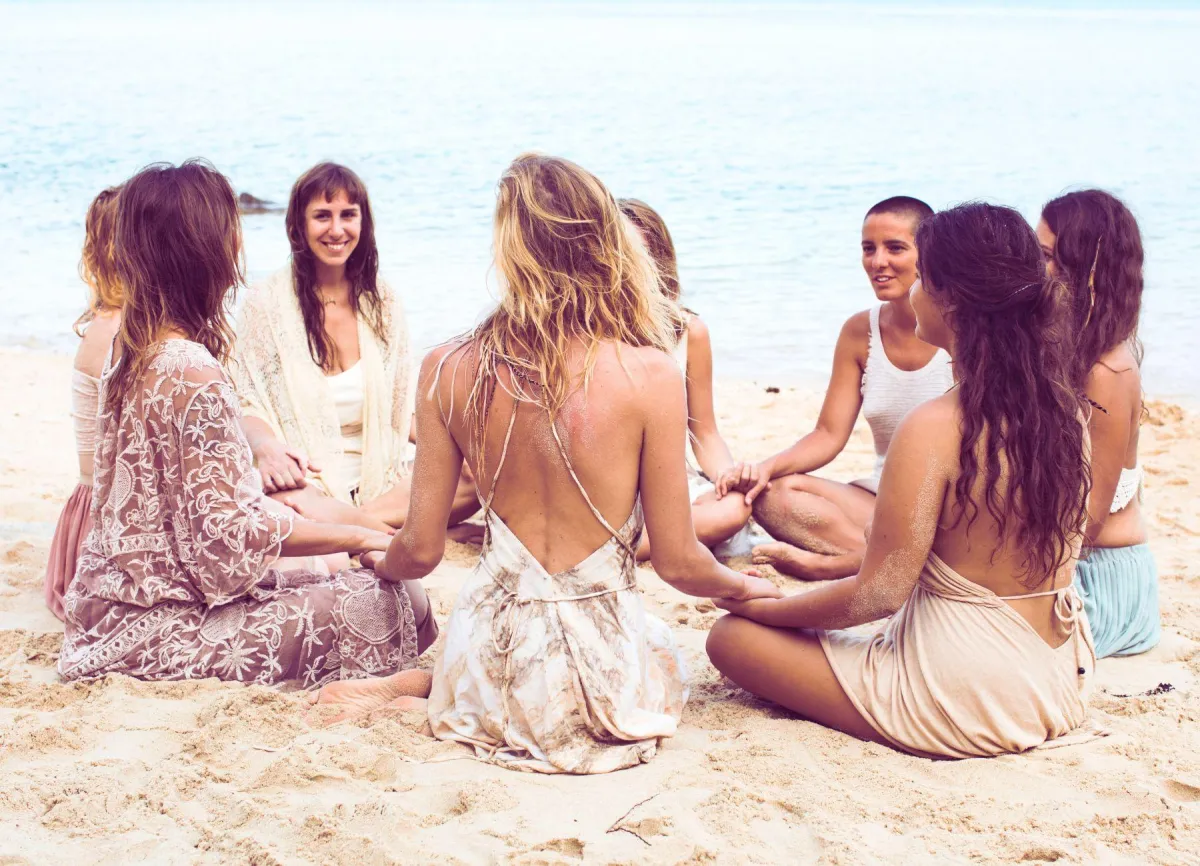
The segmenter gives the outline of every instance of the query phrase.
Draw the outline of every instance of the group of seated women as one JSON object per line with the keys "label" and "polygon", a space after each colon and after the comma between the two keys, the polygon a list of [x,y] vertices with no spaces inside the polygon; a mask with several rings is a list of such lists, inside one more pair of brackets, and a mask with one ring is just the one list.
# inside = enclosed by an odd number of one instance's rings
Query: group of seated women
{"label": "group of seated women", "polygon": [[[819,723],[920,756],[967,757],[1025,751],[1081,726],[1097,657],[1145,651],[1158,641],[1157,579],[1141,512],[1137,438],[1142,406],[1137,325],[1143,280],[1138,226],[1124,204],[1101,190],[1070,193],[1047,203],[1036,233],[1014,209],[973,202],[936,213],[915,198],[893,197],[869,209],[862,227],[862,263],[878,303],[848,319],[838,339],[829,388],[815,429],[785,451],[757,462],[735,460],[716,425],[709,330],[681,301],[674,246],[662,218],[641,200],[617,200],[595,176],[565,159],[526,153],[511,163],[499,182],[492,243],[500,300],[476,327],[425,356],[413,390],[401,295],[381,278],[367,189],[350,169],[324,162],[296,181],[286,214],[291,263],[247,293],[233,323],[226,318],[232,292],[243,283],[241,225],[231,184],[205,161],[153,165],[97,197],[88,213],[82,271],[92,290],[72,385],[80,474],[52,542],[45,598],[67,627],[59,672],[69,680],[119,673],[147,679],[217,678],[262,684],[298,683],[349,713],[425,698],[432,731],[502,765],[545,772],[600,773],[645,762],[679,726],[689,676],[668,626],[645,611],[634,566],[644,558],[669,585],[725,609],[706,645],[713,666],[738,685]],[[414,666],[439,630],[421,580],[441,562],[447,541],[475,514],[484,534],[480,560],[458,594],[431,676]],[[776,540],[754,548],[754,562],[820,585],[789,597],[757,569],[730,570],[709,549],[747,531],[751,519]],[[873,433],[878,462],[870,478],[844,483],[813,475],[845,447],[861,408]],[[881,620],[874,634],[844,629]]]}

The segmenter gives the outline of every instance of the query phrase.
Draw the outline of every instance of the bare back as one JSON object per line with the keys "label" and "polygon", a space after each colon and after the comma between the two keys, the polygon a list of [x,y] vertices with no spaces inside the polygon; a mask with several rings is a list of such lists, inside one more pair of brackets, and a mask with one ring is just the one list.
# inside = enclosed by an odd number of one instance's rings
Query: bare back
{"label": "bare back", "polygon": [[[486,498],[495,483],[492,508],[538,561],[552,574],[573,567],[610,539],[610,532],[596,519],[572,477],[558,445],[547,411],[532,403],[514,400],[511,370],[501,369],[487,420],[482,460],[471,458],[479,480],[480,496]],[[637,505],[641,467],[648,361],[656,366],[668,357],[658,350],[609,343],[601,346],[588,387],[574,390],[557,420],[557,434],[582,487],[610,526],[621,527]],[[451,434],[463,454],[469,454],[472,435],[462,413],[477,372],[470,353],[465,346],[446,358],[444,379],[451,379],[450,388],[454,409],[448,420]],[[586,355],[581,344],[570,355],[572,374],[581,375]]]}
{"label": "bare back", "polygon": [[1124,547],[1143,543],[1147,538],[1140,493],[1119,511],[1112,513],[1110,507],[1123,470],[1134,470],[1138,464],[1138,442],[1143,408],[1141,375],[1136,356],[1128,344],[1123,343],[1107,352],[1093,368],[1087,384],[1087,394],[1094,404],[1089,425],[1093,444],[1092,467],[1092,488],[1089,504],[1088,546],[1097,547]]}
{"label": "bare back", "polygon": [[[1069,586],[1075,566],[1074,556],[1054,573],[1036,582],[1026,574],[1026,550],[1001,537],[1000,527],[983,501],[984,479],[978,477],[971,498],[979,510],[973,522],[959,518],[960,511],[954,488],[960,474],[961,413],[957,390],[915,408],[901,423],[889,450],[877,498],[874,520],[861,574],[886,586],[895,606],[909,595],[930,551],[963,577],[1005,598],[1050,645],[1062,643],[1062,625],[1054,617],[1054,597],[1032,595]],[[1003,464],[998,492],[1004,498],[1006,478]]]}

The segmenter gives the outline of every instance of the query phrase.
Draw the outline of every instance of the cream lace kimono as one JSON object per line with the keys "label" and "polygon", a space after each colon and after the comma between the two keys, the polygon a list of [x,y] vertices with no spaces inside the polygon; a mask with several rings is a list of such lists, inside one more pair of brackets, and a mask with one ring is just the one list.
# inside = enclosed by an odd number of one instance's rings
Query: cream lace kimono
{"label": "cream lace kimono", "polygon": [[218,678],[266,684],[293,680],[311,688],[336,679],[389,673],[410,666],[419,652],[411,601],[402,585],[381,581],[369,570],[347,570],[332,576],[302,571],[281,572],[271,567],[292,527],[292,513],[268,507],[242,428],[235,395],[214,358],[200,344],[172,339],[159,348],[143,380],[116,416],[104,407],[106,380],[101,383],[91,530],[83,546],[75,577],[65,598],[66,632],[58,669],[69,680],[119,673],[146,679]]}
{"label": "cream lace kimono", "polygon": [[[240,309],[236,323],[237,341],[229,372],[239,396],[243,414],[266,421],[280,440],[303,451],[322,471],[311,478],[329,494],[345,502],[351,502],[350,480],[344,477],[342,436],[336,408],[328,378],[313,360],[289,265],[249,290]],[[401,478],[412,409],[409,398],[410,367],[407,326],[400,297],[380,279],[378,285],[383,304],[387,347],[382,345],[361,315],[357,323],[363,373],[363,462],[358,501],[369,501],[392,487]]]}

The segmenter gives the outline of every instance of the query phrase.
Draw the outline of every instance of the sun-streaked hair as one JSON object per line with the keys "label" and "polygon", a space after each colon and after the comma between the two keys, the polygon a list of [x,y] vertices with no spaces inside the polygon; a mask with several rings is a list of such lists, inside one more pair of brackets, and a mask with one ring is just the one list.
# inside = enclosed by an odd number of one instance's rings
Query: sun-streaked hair
{"label": "sun-streaked hair", "polygon": [[205,347],[222,365],[227,361],[234,340],[226,308],[232,292],[245,282],[240,221],[232,186],[208,161],[191,158],[177,167],[166,163],[151,164],[136,174],[122,187],[114,251],[119,275],[127,294],[114,352],[120,356],[112,372],[105,401],[110,412],[119,413],[123,402],[141,379],[159,342],[173,329]]}
{"label": "sun-streaked hair", "polygon": [[[600,344],[605,340],[672,351],[680,312],[660,288],[657,270],[636,228],[624,218],[612,194],[595,176],[567,159],[528,153],[517,157],[500,179],[494,221],[493,255],[500,284],[500,303],[468,337],[478,372],[464,411],[477,454],[481,457],[484,428],[501,365],[510,368],[514,397],[543,407],[553,420],[574,390],[588,385]],[[587,348],[583,371],[572,376],[567,350],[576,339]]]}
{"label": "sun-streaked hair", "polygon": [[88,307],[75,323],[74,330],[80,337],[85,326],[99,313],[120,308],[124,300],[124,291],[117,275],[113,252],[117,217],[118,199],[120,187],[110,187],[100,192],[89,206],[85,220],[85,237],[79,268],[79,275],[89,288]]}

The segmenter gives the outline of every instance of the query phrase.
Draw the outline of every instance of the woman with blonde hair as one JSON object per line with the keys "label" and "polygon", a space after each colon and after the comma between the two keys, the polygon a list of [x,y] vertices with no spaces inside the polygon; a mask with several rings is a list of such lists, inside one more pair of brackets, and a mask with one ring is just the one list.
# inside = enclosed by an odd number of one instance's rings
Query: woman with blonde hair
{"label": "woman with blonde hair", "polygon": [[[670,356],[680,322],[676,307],[658,288],[653,262],[610,193],[593,175],[565,159],[529,154],[518,157],[500,179],[494,223],[494,257],[502,288],[499,306],[468,336],[431,352],[422,365],[417,413],[419,427],[412,513],[375,569],[391,580],[426,576],[442,558],[448,516],[464,455],[480,481],[487,531],[481,560],[459,594],[436,667],[427,711],[435,737],[472,745],[477,756],[510,767],[549,773],[601,773],[648,761],[660,739],[675,733],[687,694],[684,666],[667,625],[646,613],[635,580],[635,549],[644,521],[654,538],[653,563],[660,577],[687,594],[743,600],[779,594],[770,581],[733,572],[717,562],[692,529],[684,456],[687,416],[682,375]],[[343,684],[321,696],[364,709],[389,701],[402,684],[388,680]]]}
{"label": "woman with blonde hair", "polygon": [[[229,356],[232,335],[225,317],[227,299],[241,280],[241,234],[234,194],[227,180],[204,161],[189,161],[180,166],[151,165],[124,184],[116,229],[115,258],[127,299],[111,362],[102,374],[96,436],[93,529],[86,538],[76,576],[65,597],[66,630],[58,669],[65,679],[85,679],[115,673],[154,680],[214,677],[265,684],[292,680],[311,687],[342,678],[408,669],[437,633],[422,585],[387,581],[363,569],[339,572],[279,571],[276,558],[385,550],[390,536],[360,527],[303,521],[266,498],[242,429],[237,399],[220,366]],[[427,683],[427,674],[407,670],[401,682]]]}
{"label": "woman with blonde hair", "polygon": [[[250,289],[238,314],[236,343],[230,373],[241,400],[247,436],[268,493],[311,519],[358,524],[382,530],[403,524],[408,508],[409,481],[405,458],[411,414],[409,345],[405,313],[399,293],[380,276],[373,215],[365,184],[351,169],[327,161],[307,170],[292,186],[285,222],[291,250],[290,264]],[[458,520],[475,512],[474,489],[468,483],[459,498]]]}
{"label": "woman with blonde hair", "polygon": [[91,528],[91,506],[96,422],[100,375],[120,324],[123,293],[113,258],[113,241],[117,216],[119,187],[111,187],[98,194],[89,207],[85,222],[85,238],[79,272],[89,289],[88,307],[75,324],[75,332],[82,338],[72,367],[71,402],[79,467],[79,481],[67,501],[58,521],[51,545],[44,586],[47,606],[60,620],[64,618],[63,597],[75,573],[77,560],[84,540]]}
{"label": "woman with blonde hair", "polygon": [[[751,507],[743,497],[718,497],[713,480],[734,464],[732,455],[718,428],[713,399],[713,364],[711,340],[707,326],[694,311],[681,307],[682,321],[672,354],[684,375],[688,416],[687,466],[688,492],[695,532],[700,541],[711,548],[732,538],[745,527],[751,517]],[[674,243],[664,220],[653,208],[638,199],[621,199],[618,203],[623,214],[637,227],[658,269],[660,285],[669,299],[678,303],[680,291]],[[638,548],[638,559],[650,559],[650,538],[644,534]]]}

